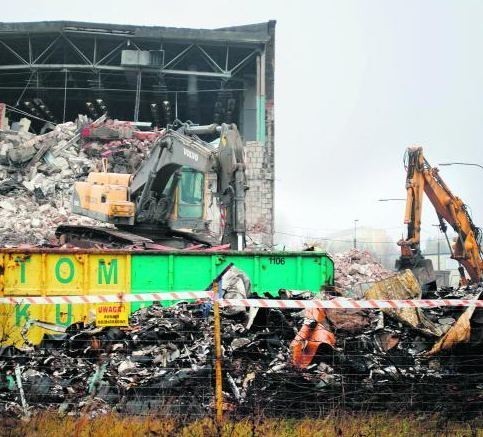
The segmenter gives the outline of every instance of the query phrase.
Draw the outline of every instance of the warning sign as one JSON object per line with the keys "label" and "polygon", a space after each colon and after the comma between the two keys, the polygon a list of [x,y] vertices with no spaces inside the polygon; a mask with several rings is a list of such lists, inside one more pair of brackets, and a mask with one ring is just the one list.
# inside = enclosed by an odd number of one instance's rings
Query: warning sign
{"label": "warning sign", "polygon": [[96,326],[129,326],[129,319],[128,321],[129,314],[129,305],[125,303],[104,303],[96,305]]}

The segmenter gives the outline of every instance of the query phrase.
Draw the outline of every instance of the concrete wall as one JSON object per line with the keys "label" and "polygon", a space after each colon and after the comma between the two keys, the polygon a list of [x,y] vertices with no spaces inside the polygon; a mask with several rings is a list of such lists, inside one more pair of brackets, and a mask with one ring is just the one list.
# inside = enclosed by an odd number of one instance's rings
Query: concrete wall
{"label": "concrete wall", "polygon": [[250,188],[247,194],[246,202],[247,210],[247,242],[248,246],[263,248],[271,248],[273,244],[274,222],[274,170],[275,134],[274,90],[275,70],[275,22],[271,20],[268,24],[268,32],[271,39],[265,44],[264,56],[260,57],[261,64],[256,73],[261,74],[257,81],[257,141],[247,141],[246,146],[247,174],[248,184]]}
{"label": "concrete wall", "polygon": [[247,181],[249,188],[246,199],[247,221],[247,244],[249,247],[262,249],[272,247],[273,241],[273,158],[265,144],[254,141],[248,141],[246,144]]}

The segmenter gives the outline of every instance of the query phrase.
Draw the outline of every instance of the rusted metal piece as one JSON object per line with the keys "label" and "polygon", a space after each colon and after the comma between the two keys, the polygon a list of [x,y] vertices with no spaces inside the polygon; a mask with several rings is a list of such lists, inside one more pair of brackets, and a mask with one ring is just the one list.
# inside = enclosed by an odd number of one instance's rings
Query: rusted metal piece
{"label": "rusted metal piece", "polygon": [[311,363],[319,348],[322,344],[329,345],[332,349],[335,345],[336,341],[334,334],[326,329],[322,324],[326,318],[326,314],[325,310],[321,308],[309,309],[305,310],[306,318],[302,327],[290,345],[293,365],[301,369],[307,368]]}
{"label": "rusted metal piece", "polygon": [[[446,350],[450,350],[460,343],[469,343],[471,336],[471,319],[475,311],[476,307],[475,305],[470,305],[463,313],[456,322],[434,346],[427,353],[428,356],[434,355]],[[476,296],[475,301],[479,300],[481,293]]]}
{"label": "rusted metal piece", "polygon": [[370,325],[371,319],[366,310],[351,309],[347,309],[343,311],[336,309],[326,309],[326,317],[331,324],[335,331],[339,331],[339,330],[356,334],[361,332]]}
{"label": "rusted metal piece", "polygon": [[375,335],[375,340],[379,347],[385,352],[394,348],[399,344],[400,340],[400,339],[399,335],[393,332],[382,332]]}

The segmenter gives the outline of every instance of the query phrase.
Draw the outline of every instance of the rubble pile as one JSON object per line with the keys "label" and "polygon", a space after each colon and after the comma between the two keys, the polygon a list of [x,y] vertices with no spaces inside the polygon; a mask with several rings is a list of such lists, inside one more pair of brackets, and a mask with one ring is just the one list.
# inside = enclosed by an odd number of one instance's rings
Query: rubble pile
{"label": "rubble pile", "polygon": [[[427,354],[438,340],[377,310],[361,310],[333,313],[323,324],[336,335],[336,347],[321,347],[314,361],[304,370],[291,365],[290,345],[305,318],[301,310],[284,310],[260,308],[249,324],[245,313],[225,313],[222,320],[224,408],[235,415],[259,414],[292,417],[318,414],[336,409],[401,411],[406,410],[447,412],[470,415],[483,407],[482,377],[481,332],[483,320],[479,312],[479,329],[473,328],[470,342],[461,346],[457,353]],[[0,407],[2,411],[22,415],[21,391],[15,373],[17,366],[21,372],[21,384],[28,410],[51,409],[70,414],[98,414],[115,411],[125,414],[149,414],[156,412],[195,417],[212,414],[213,408],[213,349],[213,322],[209,304],[200,305],[181,303],[174,307],[165,308],[156,304],[133,313],[129,328],[97,328],[80,324],[71,326],[61,340],[47,339],[37,348],[25,352],[6,346],[0,350]],[[425,316],[438,325],[454,323],[463,309],[439,308],[425,311]],[[482,291],[475,289],[465,292],[467,299]]]}
{"label": "rubble pile", "polygon": [[86,127],[81,130],[81,136],[84,140],[82,149],[88,157],[95,160],[101,158],[107,159],[108,167],[109,170],[116,173],[131,173],[135,171],[138,166],[147,155],[152,146],[154,141],[161,135],[162,131],[156,131],[145,132],[136,130],[132,123],[115,120],[108,120],[104,122],[95,122]]}
{"label": "rubble pile", "polygon": [[345,290],[350,290],[360,288],[356,286],[384,279],[394,274],[393,271],[388,270],[375,260],[371,254],[367,251],[352,249],[346,252],[331,255],[335,265],[335,283],[336,287]]}
{"label": "rubble pile", "polygon": [[50,133],[36,136],[28,132],[5,131],[0,133],[0,245],[5,246],[13,246],[24,243],[31,244],[46,244],[53,238],[56,227],[61,223],[82,224],[95,224],[92,220],[70,215],[70,205],[73,182],[88,173],[93,167],[92,162],[73,139],[76,134],[77,127],[73,122],[56,126]]}
{"label": "rubble pile", "polygon": [[59,224],[102,225],[94,220],[71,214],[71,198],[74,181],[83,179],[90,171],[101,170],[101,159],[107,160],[107,170],[122,173],[132,173],[146,155],[160,132],[139,132],[129,123],[110,120],[89,124],[81,117],[76,123],[70,122],[58,125],[50,132],[39,135],[34,135],[25,129],[0,131],[0,246],[17,246],[21,244],[45,245],[53,243],[55,229]]}
{"label": "rubble pile", "polygon": [[15,366],[22,367],[22,387],[27,404],[34,410],[48,408],[54,408],[61,412],[91,412],[101,414],[112,410],[132,414],[145,414],[165,407],[170,414],[185,414],[188,407],[193,415],[202,415],[206,413],[212,400],[211,380],[212,376],[212,330],[209,318],[203,318],[200,306],[183,306],[167,308],[156,305],[142,309],[132,315],[129,328],[97,328],[91,325],[76,324],[69,327],[63,338],[45,339],[39,347],[28,351],[23,351],[10,347],[0,349],[0,410],[23,414],[18,382],[15,378]]}

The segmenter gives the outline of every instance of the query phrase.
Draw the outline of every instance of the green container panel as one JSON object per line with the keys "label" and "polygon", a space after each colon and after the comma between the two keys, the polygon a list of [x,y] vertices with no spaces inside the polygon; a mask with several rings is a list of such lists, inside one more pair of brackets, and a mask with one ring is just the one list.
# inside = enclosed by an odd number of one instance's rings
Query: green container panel
{"label": "green container panel", "polygon": [[[197,291],[204,290],[210,285],[211,281],[231,263],[247,274],[251,281],[253,292],[266,293],[276,296],[281,288],[289,289],[306,290],[316,292],[329,285],[333,285],[334,275],[334,269],[333,262],[326,254],[314,252],[293,252],[266,253],[236,252],[211,254],[203,253],[179,253],[173,254],[146,253],[133,255],[131,261],[131,281],[132,293],[143,293],[153,291]],[[140,303],[132,305],[132,311],[148,305],[151,303]],[[173,303],[166,300],[165,305]]]}

